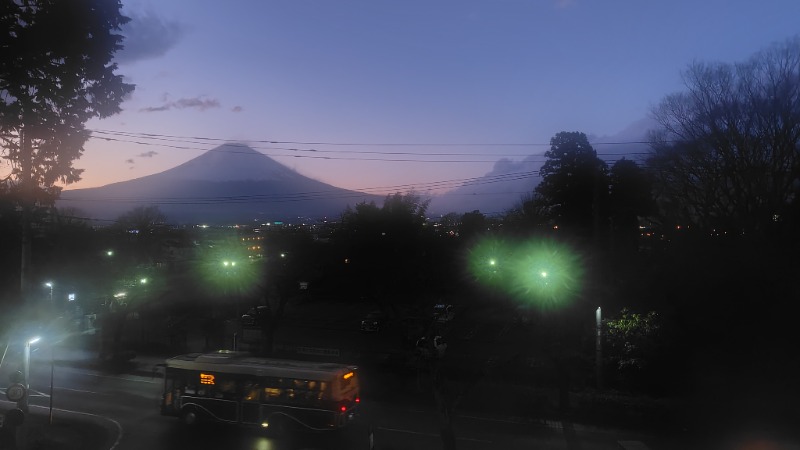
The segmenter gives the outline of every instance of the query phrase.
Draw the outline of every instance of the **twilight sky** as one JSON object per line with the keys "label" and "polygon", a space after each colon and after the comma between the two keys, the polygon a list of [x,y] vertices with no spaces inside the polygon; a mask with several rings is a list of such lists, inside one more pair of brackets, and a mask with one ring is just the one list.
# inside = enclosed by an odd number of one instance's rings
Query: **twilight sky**
{"label": "twilight sky", "polygon": [[[124,0],[125,13],[133,19],[126,30],[126,50],[118,55],[119,73],[137,88],[119,115],[87,124],[95,133],[76,167],[85,169],[82,181],[67,188],[95,187],[167,170],[229,140],[245,143],[309,177],[344,188],[382,193],[414,189],[424,191],[442,182],[483,176],[503,157],[514,162],[547,150],[549,139],[558,131],[581,131],[593,136],[614,136],[645,117],[664,95],[682,89],[681,72],[692,60],[738,62],[765,47],[799,33],[800,0],[402,0],[253,0]],[[599,153],[620,151],[606,146],[595,146]]]}

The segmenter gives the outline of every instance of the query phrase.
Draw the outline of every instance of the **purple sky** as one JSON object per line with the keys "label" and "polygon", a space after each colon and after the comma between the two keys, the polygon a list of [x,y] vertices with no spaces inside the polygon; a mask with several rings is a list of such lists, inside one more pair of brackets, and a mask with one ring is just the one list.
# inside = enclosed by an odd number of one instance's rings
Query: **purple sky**
{"label": "purple sky", "polygon": [[[657,2],[610,0],[420,0],[388,1],[304,0],[276,1],[165,0],[161,1],[125,1],[125,12],[134,19],[127,30],[126,51],[119,55],[119,72],[138,87],[119,115],[87,125],[96,132],[76,166],[85,169],[82,181],[67,188],[93,187],[143,176],[174,167],[228,140],[246,143],[305,175],[343,188],[396,191],[485,175],[501,157],[515,161],[544,152],[551,137],[559,131],[581,131],[594,136],[613,136],[644,117],[665,94],[682,89],[680,72],[693,60],[735,62],[799,32],[800,3],[796,0],[674,0]],[[309,142],[318,144],[270,144],[263,141]],[[421,145],[331,145],[323,144],[417,144]],[[598,146],[598,152],[614,150]]]}

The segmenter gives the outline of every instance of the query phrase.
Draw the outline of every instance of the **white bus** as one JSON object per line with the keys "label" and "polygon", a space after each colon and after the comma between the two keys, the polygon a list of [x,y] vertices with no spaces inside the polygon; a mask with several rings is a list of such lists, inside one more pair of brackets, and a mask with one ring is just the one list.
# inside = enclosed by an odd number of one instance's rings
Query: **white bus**
{"label": "white bus", "polygon": [[317,431],[339,429],[351,423],[356,415],[360,401],[359,382],[355,366],[331,363],[274,359],[253,356],[247,353],[221,350],[211,353],[193,353],[166,359],[164,386],[161,404],[161,414],[179,417],[183,422],[190,425],[203,420],[261,427],[280,434],[295,426]]}

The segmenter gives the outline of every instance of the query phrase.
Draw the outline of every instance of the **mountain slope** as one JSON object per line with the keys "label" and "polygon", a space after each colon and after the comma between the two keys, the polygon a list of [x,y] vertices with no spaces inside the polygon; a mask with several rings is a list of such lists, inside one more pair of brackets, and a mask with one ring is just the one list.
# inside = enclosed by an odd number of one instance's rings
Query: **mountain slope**
{"label": "mountain slope", "polygon": [[112,220],[138,206],[157,205],[171,223],[243,223],[257,221],[295,221],[298,217],[314,219],[325,217],[336,217],[349,207],[363,201],[381,203],[381,197],[338,188],[303,176],[249,147],[237,144],[227,144],[208,151],[202,155],[176,167],[160,173],[96,188],[69,190],[63,192],[57,204],[58,208],[74,208],[92,219]]}

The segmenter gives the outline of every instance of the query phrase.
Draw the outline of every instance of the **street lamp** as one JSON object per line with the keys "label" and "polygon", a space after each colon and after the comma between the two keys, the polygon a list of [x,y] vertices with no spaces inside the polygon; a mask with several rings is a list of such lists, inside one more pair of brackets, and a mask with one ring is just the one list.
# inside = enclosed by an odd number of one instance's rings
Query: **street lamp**
{"label": "street lamp", "polygon": [[53,283],[51,282],[46,282],[44,285],[49,288],[49,298],[51,306],[53,305]]}
{"label": "street lamp", "polygon": [[27,414],[29,409],[28,406],[28,392],[30,387],[29,383],[30,359],[31,345],[39,341],[40,337],[37,336],[26,341],[25,344],[23,358],[23,374],[25,386],[25,393],[22,399],[18,403],[18,408]]}

